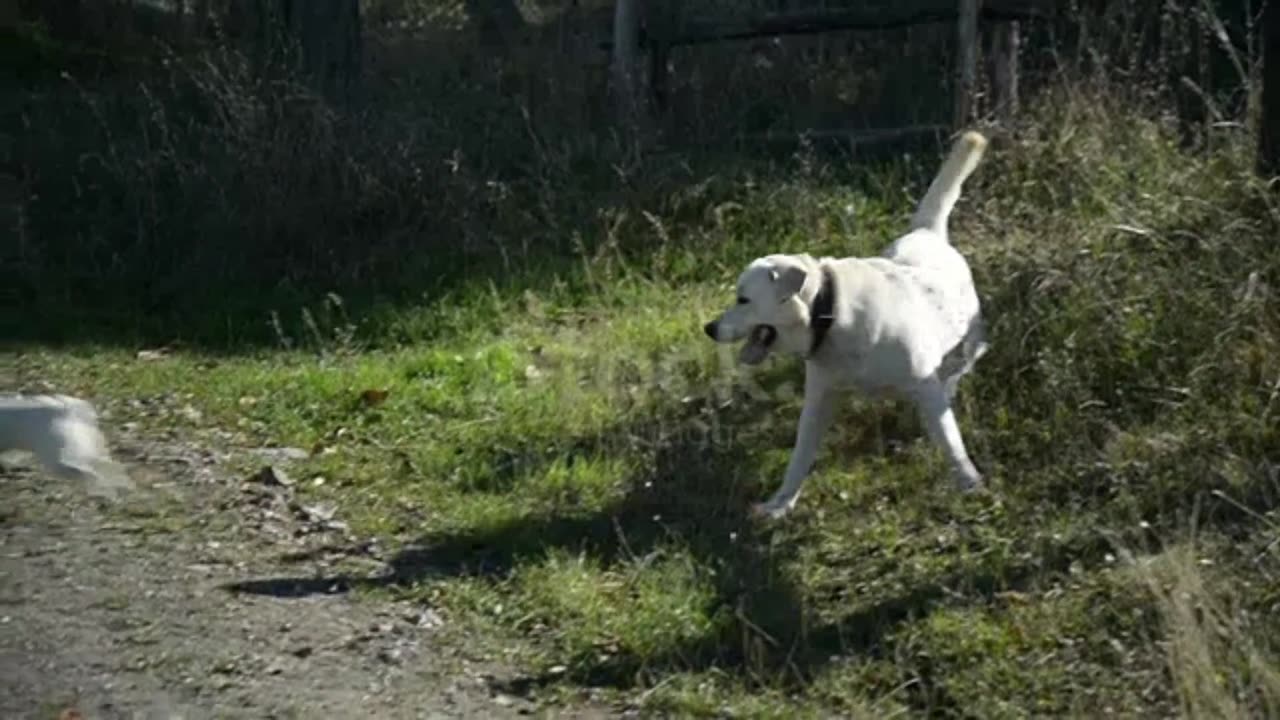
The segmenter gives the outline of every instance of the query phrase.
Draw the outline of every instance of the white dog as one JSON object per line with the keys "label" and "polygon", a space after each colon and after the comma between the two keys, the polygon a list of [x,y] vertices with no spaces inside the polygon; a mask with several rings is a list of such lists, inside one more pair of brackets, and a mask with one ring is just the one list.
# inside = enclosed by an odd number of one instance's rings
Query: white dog
{"label": "white dog", "polygon": [[132,483],[122,466],[112,460],[104,437],[99,428],[95,408],[85,400],[63,395],[26,396],[0,396],[0,453],[11,451],[29,452],[51,473],[60,478],[89,481],[90,490],[97,494],[114,495],[117,490],[132,487]]}
{"label": "white dog", "polygon": [[822,435],[830,425],[838,390],[852,387],[872,395],[895,393],[913,399],[932,440],[945,451],[961,490],[977,488],[983,480],[968,455],[951,404],[957,383],[987,349],[978,299],[967,262],[948,240],[947,222],[965,180],[977,167],[988,141],[975,131],[960,136],[914,213],[908,233],[898,238],[880,257],[815,259],[808,255],[771,255],[754,260],[737,280],[737,303],[704,327],[706,334],[721,344],[747,339],[738,360],[755,366],[775,350],[806,358],[803,406],[793,451],[781,487],[767,502],[754,506],[757,514],[779,518],[792,508],[815,461]]}

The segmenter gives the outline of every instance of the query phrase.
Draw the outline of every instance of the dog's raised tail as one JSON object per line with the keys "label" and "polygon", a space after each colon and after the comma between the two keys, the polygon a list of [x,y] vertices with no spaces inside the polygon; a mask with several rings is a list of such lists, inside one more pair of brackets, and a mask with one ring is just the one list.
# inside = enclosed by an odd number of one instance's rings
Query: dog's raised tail
{"label": "dog's raised tail", "polygon": [[979,164],[989,142],[983,135],[975,131],[968,131],[955,141],[949,154],[919,204],[911,220],[911,229],[929,228],[944,235],[950,213],[959,198],[962,184]]}

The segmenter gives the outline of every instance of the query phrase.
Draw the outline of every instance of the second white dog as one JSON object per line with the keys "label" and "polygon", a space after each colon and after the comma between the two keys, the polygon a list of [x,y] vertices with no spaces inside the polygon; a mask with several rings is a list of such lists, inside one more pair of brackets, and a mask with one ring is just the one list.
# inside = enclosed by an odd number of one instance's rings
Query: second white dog
{"label": "second white dog", "polygon": [[133,487],[132,482],[121,465],[112,460],[106,441],[98,425],[97,413],[91,404],[78,398],[62,395],[0,396],[0,452],[19,451],[31,453],[47,471],[62,479],[86,481],[94,494],[113,495],[119,490]]}
{"label": "second white dog", "polygon": [[932,440],[945,451],[960,489],[977,488],[983,480],[967,453],[951,404],[958,383],[987,349],[979,302],[967,262],[949,242],[947,224],[963,183],[978,166],[988,141],[976,132],[966,132],[957,141],[912,217],[909,232],[895,240],[880,257],[816,259],[808,255],[771,255],[754,260],[737,280],[737,303],[705,326],[705,333],[720,344],[747,340],[738,357],[743,364],[759,364],[774,350],[806,358],[803,404],[794,447],[781,487],[767,502],[754,506],[757,514],[780,517],[793,508],[816,457],[822,436],[830,425],[838,390],[851,387],[873,395],[897,393],[913,400]]}

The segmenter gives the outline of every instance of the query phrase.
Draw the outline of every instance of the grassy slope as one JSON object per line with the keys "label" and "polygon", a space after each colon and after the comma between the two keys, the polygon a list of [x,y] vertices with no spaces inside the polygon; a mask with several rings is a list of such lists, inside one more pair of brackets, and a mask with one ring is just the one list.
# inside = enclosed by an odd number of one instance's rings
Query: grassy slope
{"label": "grassy slope", "polygon": [[[245,444],[278,443],[318,449],[305,474],[326,479],[306,492],[336,500],[354,527],[396,548],[395,581],[355,582],[359,589],[426,596],[529,668],[535,691],[549,695],[599,687],[656,710],[786,716],[904,712],[973,717],[1165,715],[1179,711],[1222,717],[1280,711],[1277,678],[1261,670],[1280,638],[1276,617],[1280,382],[1280,270],[1275,218],[1229,151],[1209,160],[1186,158],[1149,122],[1077,109],[989,155],[955,214],[955,240],[972,257],[994,337],[993,349],[961,391],[960,413],[973,453],[992,481],[989,496],[960,497],[950,491],[939,459],[906,407],[848,402],[795,515],[766,527],[745,518],[745,504],[765,496],[781,476],[798,411],[798,363],[782,360],[748,376],[700,336],[699,325],[723,303],[736,268],[762,249],[841,253],[875,251],[901,226],[909,210],[893,175],[856,189],[809,174],[779,185],[735,184],[713,201],[690,190],[617,227],[639,254],[600,242],[557,277],[462,286],[446,301],[390,312],[353,336],[320,323],[297,336],[294,349],[226,356],[179,352],[154,362],[115,348],[30,349],[10,358],[25,378],[45,377],[60,389],[117,400],[176,395],[203,414],[142,418],[178,433],[189,423],[231,428]],[[125,403],[111,403],[117,420],[140,414]],[[384,403],[361,402],[365,390],[388,390]]]}

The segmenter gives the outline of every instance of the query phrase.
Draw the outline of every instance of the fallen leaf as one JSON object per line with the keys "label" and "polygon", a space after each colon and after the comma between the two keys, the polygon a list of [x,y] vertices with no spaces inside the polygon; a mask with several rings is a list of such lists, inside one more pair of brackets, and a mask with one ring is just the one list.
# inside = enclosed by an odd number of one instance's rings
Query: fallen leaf
{"label": "fallen leaf", "polygon": [[1027,594],[1019,591],[1010,590],[995,593],[995,597],[1010,603],[1024,604],[1031,601]]}
{"label": "fallen leaf", "polygon": [[366,389],[360,395],[362,403],[368,407],[374,407],[380,405],[386,401],[390,391],[383,389]]}

